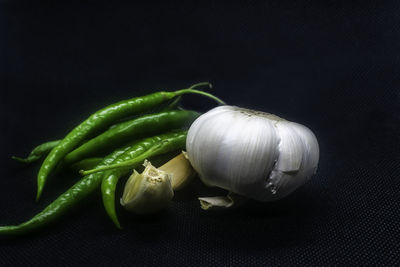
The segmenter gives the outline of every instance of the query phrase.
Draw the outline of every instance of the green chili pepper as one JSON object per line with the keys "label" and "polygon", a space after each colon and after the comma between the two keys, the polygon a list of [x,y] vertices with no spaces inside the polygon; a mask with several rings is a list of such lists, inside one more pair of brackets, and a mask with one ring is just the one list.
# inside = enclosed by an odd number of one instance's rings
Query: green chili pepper
{"label": "green chili pepper", "polygon": [[[99,172],[84,177],[80,180],[68,190],[61,195],[41,212],[28,221],[18,225],[12,226],[0,226],[0,235],[11,235],[24,234],[28,232],[44,226],[52,222],[64,214],[80,201],[82,200],[99,186],[105,176],[105,173]],[[152,137],[130,143],[122,148],[116,150],[108,156],[103,159],[101,163],[96,166],[100,168],[111,164],[124,162],[139,158],[143,159],[147,158],[148,151],[166,140],[171,144],[174,143],[181,146],[184,145],[185,132],[181,131]],[[109,171],[109,172],[119,176],[126,174],[130,171],[127,167]],[[106,196],[108,209],[107,212],[114,209],[116,207],[108,208],[112,205],[108,201],[109,197]],[[132,165],[134,168],[142,162],[138,161],[136,165]],[[114,211],[115,218],[118,227],[119,224]],[[111,202],[114,203],[114,197]]]}
{"label": "green chili pepper", "polygon": [[96,112],[70,132],[49,154],[44,161],[39,171],[37,179],[38,189],[36,199],[40,198],[43,188],[48,176],[59,162],[82,141],[89,136],[94,133],[107,128],[114,122],[125,117],[143,112],[159,105],[164,102],[179,96],[190,93],[204,95],[213,99],[222,104],[225,102],[208,93],[196,90],[194,88],[205,85],[211,85],[208,83],[199,83],[187,89],[184,89],[172,92],[158,92],[146,96],[133,98],[116,103],[106,107]]}
{"label": "green chili pepper", "polygon": [[[32,163],[38,160],[49,153],[51,150],[61,142],[61,140],[54,140],[56,141],[52,141],[46,142],[34,148],[26,158],[19,157],[15,156],[12,156],[12,160],[13,159],[20,162],[28,164]],[[174,98],[170,103],[165,106],[161,108],[161,111],[171,111],[177,108],[181,99],[181,96]],[[113,125],[109,128],[113,128],[119,125],[120,123]]]}
{"label": "green chili pepper", "polygon": [[[128,168],[121,168],[109,170],[104,173],[103,179],[101,187],[104,207],[105,207],[106,211],[111,219],[118,228],[121,228],[115,210],[115,189],[119,178],[140,164],[146,159],[152,156],[163,154],[182,149],[184,150],[187,131],[180,131],[147,138],[135,145],[136,149],[132,147],[132,151],[143,151],[139,156],[130,155],[126,156],[126,160],[120,162],[127,162],[131,161],[131,163]],[[164,145],[168,143],[168,146]]]}
{"label": "green chili pepper", "polygon": [[113,125],[108,128],[112,128],[119,124],[119,123],[138,118],[146,115],[158,113],[175,110],[181,110],[181,108],[179,107],[182,96],[179,96],[165,102],[160,105],[145,111],[145,112],[140,113],[125,117],[116,121],[116,124]]}
{"label": "green chili pepper", "polygon": [[75,173],[75,174],[81,170],[87,168],[93,168],[97,166],[104,159],[100,157],[95,157],[91,158],[87,158],[79,161],[70,165],[62,164],[57,165],[57,166],[53,172],[57,175],[64,172]]}
{"label": "green chili pepper", "polygon": [[115,207],[115,192],[117,183],[120,177],[124,175],[124,174],[122,170],[116,170],[118,171],[112,170],[114,171],[110,171],[106,172],[103,176],[103,179],[101,185],[103,204],[106,211],[110,218],[116,226],[117,228],[121,229],[120,223],[119,223],[116,212]]}
{"label": "green chili pepper", "polygon": [[[44,156],[45,156],[56,146],[62,141],[60,140],[56,140],[52,141],[46,142],[34,148],[26,158],[24,158],[16,156],[12,156],[11,158],[22,163],[30,164],[38,160]],[[171,111],[178,108],[179,103],[181,99],[181,95],[177,97],[170,103],[164,107],[161,108],[161,112]],[[109,127],[113,128],[119,125],[121,123],[116,124]]]}
{"label": "green chili pepper", "polygon": [[85,143],[65,156],[63,163],[67,165],[78,161],[84,158],[90,157],[95,155],[102,151],[108,151],[114,147],[117,147],[131,140],[146,136],[149,136],[163,132],[167,129],[170,130],[189,126],[199,115],[199,113],[192,111],[181,110],[179,111],[171,111],[148,115],[142,117],[121,123]]}
{"label": "green chili pepper", "polygon": [[158,143],[154,143],[154,145],[145,152],[136,158],[132,158],[128,160],[105,166],[97,167],[93,169],[89,170],[83,170],[79,172],[83,175],[87,175],[102,171],[114,169],[125,168],[132,168],[142,161],[147,158],[154,156],[163,154],[175,150],[180,147],[184,147],[187,133],[186,129],[185,131],[176,132],[173,137],[169,138],[162,139],[158,136],[147,139],[145,139],[145,142],[152,142],[156,141]]}
{"label": "green chili pepper", "polygon": [[49,153],[51,150],[61,142],[61,140],[56,140],[54,141],[50,141],[37,146],[30,153],[27,158],[16,157],[18,156],[12,156],[12,159],[16,160],[23,163],[29,164],[38,160]]}
{"label": "green chili pepper", "polygon": [[94,157],[92,158],[87,158],[77,162],[73,164],[69,167],[70,170],[78,172],[83,169],[92,168],[96,166],[102,162],[103,158],[98,157]]}
{"label": "green chili pepper", "polygon": [[[41,212],[28,221],[18,225],[10,226],[0,226],[0,235],[10,235],[23,234],[46,225],[55,220],[64,214],[80,201],[83,199],[99,186],[103,177],[103,173],[97,173],[92,175],[86,176],[80,180],[68,190],[62,194],[53,202],[49,205]],[[125,160],[124,155],[129,153],[129,150],[133,147],[133,143],[116,150],[108,156],[104,158],[98,166],[104,166],[116,162],[122,159]],[[134,156],[138,156],[135,153]]]}

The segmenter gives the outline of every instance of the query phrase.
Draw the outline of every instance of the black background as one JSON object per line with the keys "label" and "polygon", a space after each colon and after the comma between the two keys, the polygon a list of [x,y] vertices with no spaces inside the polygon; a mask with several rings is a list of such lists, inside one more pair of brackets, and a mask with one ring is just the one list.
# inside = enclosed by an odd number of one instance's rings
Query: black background
{"label": "black background", "polygon": [[[166,212],[147,218],[130,215],[117,208],[124,230],[116,230],[104,212],[99,192],[62,220],[39,232],[22,238],[0,240],[0,265],[53,265],[195,265],[205,266],[242,265],[399,265],[400,233],[399,125],[400,119],[400,5],[398,1],[171,1],[150,1],[126,2],[82,1],[78,4],[57,4],[39,1],[2,1],[0,12],[1,21],[0,160],[0,224],[13,224],[22,222],[41,210],[74,182],[78,177],[51,177],[40,203],[35,203],[37,165],[25,168],[10,159],[10,155],[25,155],[35,146],[45,141],[60,138],[91,113],[107,104],[162,89],[169,90],[183,88],[200,81],[211,81],[215,87],[210,91],[230,104],[270,112],[306,125],[317,134],[321,150],[319,170],[314,178],[288,198],[276,203],[266,204],[252,203],[236,210],[217,212],[201,211],[196,197],[215,193],[195,182],[185,193],[180,193]],[[184,97],[184,106],[204,112],[215,105],[210,100],[196,96]]]}

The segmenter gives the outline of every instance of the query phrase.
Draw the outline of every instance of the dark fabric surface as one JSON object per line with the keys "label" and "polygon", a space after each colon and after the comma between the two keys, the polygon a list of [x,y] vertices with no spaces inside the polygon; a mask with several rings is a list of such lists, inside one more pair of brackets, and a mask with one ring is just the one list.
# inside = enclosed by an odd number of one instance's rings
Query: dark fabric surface
{"label": "dark fabric surface", "polygon": [[[40,1],[6,1],[1,3],[0,15],[1,19],[0,161],[0,225],[15,224],[28,219],[41,210],[80,177],[51,177],[40,202],[35,203],[37,165],[25,168],[10,159],[10,155],[26,155],[34,146],[46,141],[60,138],[91,113],[107,104],[160,89],[179,89],[200,81],[211,81],[214,85],[212,92],[230,104],[270,112],[308,126],[318,137],[321,151],[319,169],[313,179],[281,202],[262,204],[253,202],[235,210],[212,212],[201,211],[196,197],[218,193],[196,182],[177,196],[166,212],[150,217],[131,216],[117,207],[123,230],[116,230],[104,212],[99,191],[60,221],[35,234],[14,239],[0,238],[0,265],[74,265],[167,266],[186,265],[213,266],[311,265],[400,265],[400,181],[399,176],[400,152],[400,5],[398,1],[224,1],[170,2],[142,1],[135,3],[84,1],[79,4],[56,4]],[[215,104],[202,97],[188,96],[184,98],[184,106],[204,112]],[[117,189],[120,196],[124,180]]]}

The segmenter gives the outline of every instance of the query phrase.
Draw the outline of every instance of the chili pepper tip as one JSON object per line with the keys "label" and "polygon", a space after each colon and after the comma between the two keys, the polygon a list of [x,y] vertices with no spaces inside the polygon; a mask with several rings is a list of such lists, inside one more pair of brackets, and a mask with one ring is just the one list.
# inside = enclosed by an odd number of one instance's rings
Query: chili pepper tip
{"label": "chili pepper tip", "polygon": [[27,163],[27,160],[23,158],[15,156],[11,156],[11,159],[15,160],[22,163]]}

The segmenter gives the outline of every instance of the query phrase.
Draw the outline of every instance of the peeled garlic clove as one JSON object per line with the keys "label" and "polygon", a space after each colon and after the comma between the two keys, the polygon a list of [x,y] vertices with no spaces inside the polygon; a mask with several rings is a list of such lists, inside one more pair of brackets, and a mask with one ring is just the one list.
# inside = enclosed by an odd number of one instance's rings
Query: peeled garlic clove
{"label": "peeled garlic clove", "polygon": [[139,214],[147,214],[156,212],[166,207],[174,195],[171,183],[171,179],[169,174],[152,166],[150,162],[145,161],[145,170],[140,174],[135,171],[130,177],[126,183],[122,197],[120,201],[121,205],[127,210]]}
{"label": "peeled garlic clove", "polygon": [[170,175],[171,181],[172,186],[173,190],[179,190],[183,188],[191,181],[195,174],[195,172],[185,154],[187,154],[183,152],[160,167],[158,169],[167,173]]}

